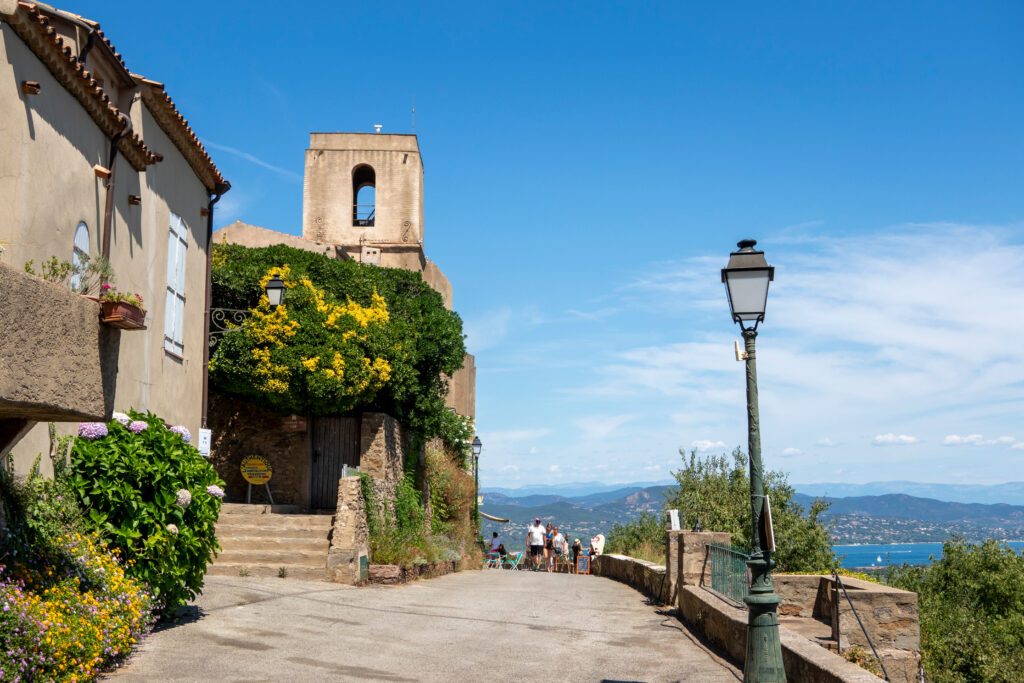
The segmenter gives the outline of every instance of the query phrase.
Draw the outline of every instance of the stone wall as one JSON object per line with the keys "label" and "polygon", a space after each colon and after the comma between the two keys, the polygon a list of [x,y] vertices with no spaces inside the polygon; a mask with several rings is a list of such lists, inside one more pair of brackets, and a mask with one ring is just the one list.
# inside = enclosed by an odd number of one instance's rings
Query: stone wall
{"label": "stone wall", "polygon": [[[208,423],[213,435],[210,461],[227,484],[225,491],[227,502],[245,502],[248,485],[239,472],[241,460],[246,456],[261,455],[270,462],[273,472],[269,485],[275,504],[293,504],[307,510],[309,505],[309,476],[310,472],[308,431],[288,431],[284,426],[285,418],[267,409],[211,390],[208,417]],[[252,503],[268,502],[264,486],[253,486]]]}
{"label": "stone wall", "polygon": [[920,661],[920,631],[917,598],[915,593],[849,577],[840,577],[850,599],[837,592],[833,577],[826,575],[778,575],[773,577],[776,590],[780,598],[779,615],[818,619],[832,625],[833,637],[843,651],[852,646],[858,646],[870,651],[871,645],[865,635],[865,630],[878,652],[892,681],[915,681]]}
{"label": "stone wall", "polygon": [[363,578],[360,573],[361,558],[369,556],[369,535],[365,504],[360,483],[360,476],[343,477],[339,482],[337,509],[335,513],[327,561],[328,577],[334,582],[355,585],[362,582]]}
{"label": "stone wall", "polygon": [[[686,584],[680,588],[679,601],[680,617],[713,645],[729,655],[735,662],[743,663],[746,654],[747,611],[724,601],[715,594],[701,587]],[[879,678],[784,627],[779,627],[783,658],[788,683],[878,683]]]}
{"label": "stone wall", "polygon": [[[727,533],[668,531],[665,566],[620,555],[601,555],[592,560],[592,574],[625,582],[660,603],[673,601],[682,620],[738,663],[742,663],[746,657],[747,610],[725,601],[710,589],[710,565],[707,548],[708,543],[729,545]],[[919,632],[916,594],[864,581],[844,578],[850,597],[876,646],[892,682],[908,683],[916,682],[919,660]],[[870,650],[857,622],[841,595],[845,608],[835,602],[834,582],[830,576],[808,575],[778,575],[773,578],[780,597],[779,615],[837,623],[841,646],[860,645]],[[866,683],[880,680],[872,674],[785,626],[779,626],[787,678],[790,683]]]}
{"label": "stone wall", "polygon": [[591,571],[593,575],[614,579],[632,586],[658,603],[664,604],[668,595],[665,566],[652,563],[622,555],[610,554],[594,556],[591,561]]}
{"label": "stone wall", "polygon": [[404,475],[404,463],[409,444],[409,435],[397,419],[382,413],[363,413],[361,420],[360,451],[360,472],[366,473],[374,479],[375,492],[382,514],[393,514],[395,497],[398,485]]}
{"label": "stone wall", "polygon": [[0,263],[0,327],[4,331],[0,338],[0,418],[18,418],[43,421],[107,420],[113,410],[119,343],[122,332],[99,323],[99,306],[96,302],[69,291],[67,287],[47,282]]}
{"label": "stone wall", "polygon": [[396,585],[406,583],[420,579],[434,578],[458,571],[460,563],[456,561],[440,561],[435,563],[414,565],[410,567],[402,567],[398,565],[369,565],[369,583],[384,585]]}

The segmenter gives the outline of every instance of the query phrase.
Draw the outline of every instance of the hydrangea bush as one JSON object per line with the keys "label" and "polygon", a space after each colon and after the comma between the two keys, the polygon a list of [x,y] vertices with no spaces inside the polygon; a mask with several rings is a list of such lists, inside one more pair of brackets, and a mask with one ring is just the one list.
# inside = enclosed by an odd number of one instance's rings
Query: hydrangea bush
{"label": "hydrangea bush", "polygon": [[130,411],[128,423],[115,419],[105,424],[83,423],[73,450],[70,481],[90,521],[126,559],[129,574],[151,587],[158,608],[166,615],[201,592],[206,567],[220,547],[214,534],[222,496],[210,491],[214,486],[219,493],[224,485],[213,468],[188,441],[191,437],[185,427],[168,427],[158,416]]}

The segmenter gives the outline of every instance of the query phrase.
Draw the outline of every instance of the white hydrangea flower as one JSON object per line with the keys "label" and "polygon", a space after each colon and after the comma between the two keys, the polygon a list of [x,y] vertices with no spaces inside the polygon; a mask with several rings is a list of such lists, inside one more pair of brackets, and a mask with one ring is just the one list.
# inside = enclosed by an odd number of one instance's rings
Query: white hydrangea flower
{"label": "white hydrangea flower", "polygon": [[176,492],[176,504],[183,508],[187,508],[191,502],[192,498],[191,493],[187,490],[181,489]]}

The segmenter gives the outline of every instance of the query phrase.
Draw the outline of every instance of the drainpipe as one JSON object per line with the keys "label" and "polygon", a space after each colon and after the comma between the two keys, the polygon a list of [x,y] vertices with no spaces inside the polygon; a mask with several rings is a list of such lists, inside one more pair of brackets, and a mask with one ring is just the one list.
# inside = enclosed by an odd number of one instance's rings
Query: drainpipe
{"label": "drainpipe", "polygon": [[208,368],[210,347],[209,342],[212,290],[212,240],[214,207],[221,197],[231,189],[230,182],[217,183],[210,195],[207,211],[206,274],[205,305],[204,310],[203,361],[202,406],[201,428],[207,428],[207,421],[209,390],[209,372]]}
{"label": "drainpipe", "polygon": [[106,193],[103,220],[101,253],[104,259],[109,260],[110,254],[111,231],[114,206],[114,193],[116,177],[116,164],[119,140],[131,131],[132,127],[129,117],[123,112],[118,113],[124,125],[121,130],[112,137],[108,157],[108,168],[111,174],[105,182]]}

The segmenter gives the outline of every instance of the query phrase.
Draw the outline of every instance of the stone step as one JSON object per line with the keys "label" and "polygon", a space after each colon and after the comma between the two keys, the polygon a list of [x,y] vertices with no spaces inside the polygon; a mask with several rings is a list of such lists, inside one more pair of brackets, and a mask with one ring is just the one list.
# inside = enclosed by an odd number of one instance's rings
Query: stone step
{"label": "stone step", "polygon": [[264,516],[248,515],[228,515],[219,517],[217,524],[218,528],[259,528],[284,530],[291,529],[316,529],[329,530],[332,524],[332,517],[327,515],[268,515]]}
{"label": "stone step", "polygon": [[305,528],[301,527],[284,528],[250,525],[233,525],[218,523],[216,529],[217,538],[275,538],[312,539],[327,540],[330,533],[330,526]]}
{"label": "stone step", "polygon": [[224,549],[217,557],[215,564],[222,562],[231,563],[276,566],[289,565],[326,568],[327,552],[323,550],[281,550],[257,548],[247,549]]}
{"label": "stone step", "polygon": [[223,552],[232,551],[262,551],[266,550],[279,551],[301,551],[318,552],[325,556],[329,549],[329,542],[326,536],[314,537],[281,537],[223,536],[219,535],[218,539]]}
{"label": "stone step", "polygon": [[242,504],[243,503],[223,503],[221,507],[221,514],[239,514],[254,515],[277,514],[297,514],[300,510],[299,506],[295,505]]}
{"label": "stone step", "polygon": [[281,566],[286,569],[286,579],[295,579],[313,581],[327,581],[327,570],[323,568],[315,568],[303,566],[254,564],[227,562],[216,562],[208,567],[206,574],[211,575],[228,576],[279,577]]}

